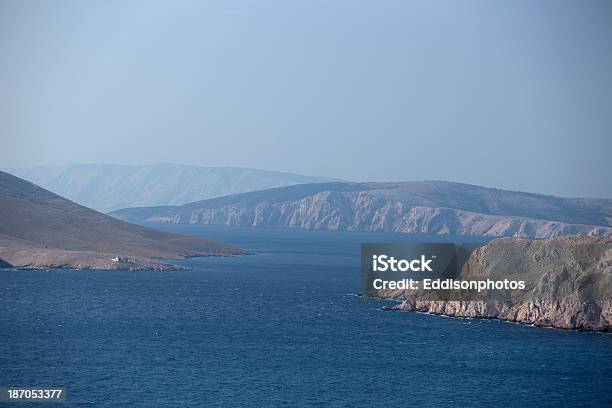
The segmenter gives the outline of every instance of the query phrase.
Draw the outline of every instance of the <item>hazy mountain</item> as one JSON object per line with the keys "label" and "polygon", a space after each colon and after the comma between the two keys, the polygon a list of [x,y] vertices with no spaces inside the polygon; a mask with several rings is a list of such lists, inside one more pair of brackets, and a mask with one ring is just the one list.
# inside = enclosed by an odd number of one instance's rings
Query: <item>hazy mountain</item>
{"label": "hazy mountain", "polygon": [[175,206],[123,209],[111,213],[114,217],[135,222],[157,222],[215,224],[316,229],[408,232],[467,235],[508,236],[539,238],[573,234],[612,235],[612,199],[573,199],[488,188],[463,184],[438,181],[389,183],[348,183],[342,182],[299,185],[246,193]]}
{"label": "hazy mountain", "polygon": [[333,179],[321,177],[311,177],[288,173],[229,167],[202,167],[172,164],[145,165],[133,166],[121,165],[92,164],[88,165],[47,166],[6,169],[8,172],[38,185],[85,206],[104,212],[127,207],[161,205],[179,205],[200,200],[256,190],[307,183],[327,182]]}
{"label": "hazy mountain", "polygon": [[[210,240],[167,233],[127,223],[74,203],[31,183],[0,171],[0,259],[16,266],[45,268],[52,267],[122,269],[171,268],[172,266],[160,263],[156,258],[178,258],[197,256],[240,254],[246,251],[235,247]],[[126,257],[129,262],[112,262],[113,257]]]}

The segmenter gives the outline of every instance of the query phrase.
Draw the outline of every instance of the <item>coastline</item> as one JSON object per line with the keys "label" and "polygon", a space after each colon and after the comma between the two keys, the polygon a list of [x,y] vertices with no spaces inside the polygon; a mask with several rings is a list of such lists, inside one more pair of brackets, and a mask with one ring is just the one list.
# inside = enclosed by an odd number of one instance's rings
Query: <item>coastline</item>
{"label": "coastline", "polygon": [[125,271],[172,271],[189,270],[190,268],[172,263],[172,261],[196,258],[227,257],[246,255],[255,255],[253,251],[244,250],[243,252],[237,253],[224,253],[204,254],[171,258],[133,258],[126,262],[116,262],[112,260],[112,256],[108,254],[85,255],[80,259],[77,255],[73,260],[60,262],[42,262],[32,261],[17,265],[6,262],[6,266],[1,266],[0,270],[5,269],[30,270],[53,270],[58,269],[81,270]]}
{"label": "coastline", "polygon": [[404,301],[393,306],[383,307],[384,311],[393,311],[414,312],[447,317],[492,320],[497,320],[538,327],[565,330],[572,330],[582,332],[591,332],[612,333],[612,326],[610,318],[612,314],[612,301],[606,301],[580,304],[576,303],[572,305],[567,302],[561,307],[552,303],[538,304],[532,302],[509,305],[501,305],[479,301]]}

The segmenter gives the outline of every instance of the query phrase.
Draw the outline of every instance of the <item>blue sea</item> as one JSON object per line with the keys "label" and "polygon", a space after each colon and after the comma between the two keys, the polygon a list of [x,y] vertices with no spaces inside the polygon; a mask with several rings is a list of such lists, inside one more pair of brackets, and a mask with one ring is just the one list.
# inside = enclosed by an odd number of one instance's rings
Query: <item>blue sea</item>
{"label": "blue sea", "polygon": [[[52,406],[120,406],[124,407],[213,406],[382,406],[591,407],[612,405],[612,335],[546,329],[498,321],[450,318],[416,313],[379,311],[387,302],[360,298],[360,242],[453,241],[452,237],[374,233],[257,229],[252,228],[170,225],[163,229],[222,240],[256,251],[257,255],[221,258],[196,258],[177,262],[191,270],[175,272],[125,272],[58,270],[48,271],[0,270],[0,387],[65,387],[68,399]],[[43,406],[17,402],[14,406]]]}

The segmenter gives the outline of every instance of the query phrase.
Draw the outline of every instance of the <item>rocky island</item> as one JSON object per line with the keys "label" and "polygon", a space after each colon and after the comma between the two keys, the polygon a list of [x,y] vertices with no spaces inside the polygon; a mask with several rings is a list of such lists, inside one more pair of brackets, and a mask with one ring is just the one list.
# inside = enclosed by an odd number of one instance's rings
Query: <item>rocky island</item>
{"label": "rocky island", "polygon": [[224,256],[246,254],[247,250],[203,238],[172,234],[124,222],[77,204],[33,184],[4,172],[0,172],[0,259],[3,266],[34,268],[61,268],[125,270],[159,269],[164,270],[179,268],[161,259],[176,259],[198,256]]}

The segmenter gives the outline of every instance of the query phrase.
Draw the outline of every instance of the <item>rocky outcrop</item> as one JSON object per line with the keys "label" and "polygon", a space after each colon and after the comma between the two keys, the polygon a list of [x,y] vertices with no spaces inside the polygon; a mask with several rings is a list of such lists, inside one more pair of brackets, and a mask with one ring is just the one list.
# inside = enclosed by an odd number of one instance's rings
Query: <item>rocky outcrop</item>
{"label": "rocky outcrop", "polygon": [[464,190],[457,189],[455,183],[435,183],[430,197],[420,190],[410,194],[415,188],[396,183],[389,186],[385,183],[335,183],[318,185],[314,192],[312,186],[301,194],[298,186],[209,200],[178,207],[156,207],[127,209],[110,213],[115,217],[132,222],[155,222],[207,224],[337,230],[376,231],[504,237],[544,238],[571,235],[612,236],[612,200],[565,199],[554,197],[504,191],[466,186]]}
{"label": "rocky outcrop", "polygon": [[591,237],[565,237],[536,241],[510,238],[495,240],[473,252],[458,278],[459,280],[500,279],[519,276],[529,282],[525,291],[518,291],[503,301],[493,299],[461,300],[425,300],[407,291],[381,292],[380,297],[398,299],[402,302],[392,308],[396,310],[416,311],[449,316],[476,318],[491,318],[540,326],[589,331],[612,331],[612,239]]}

